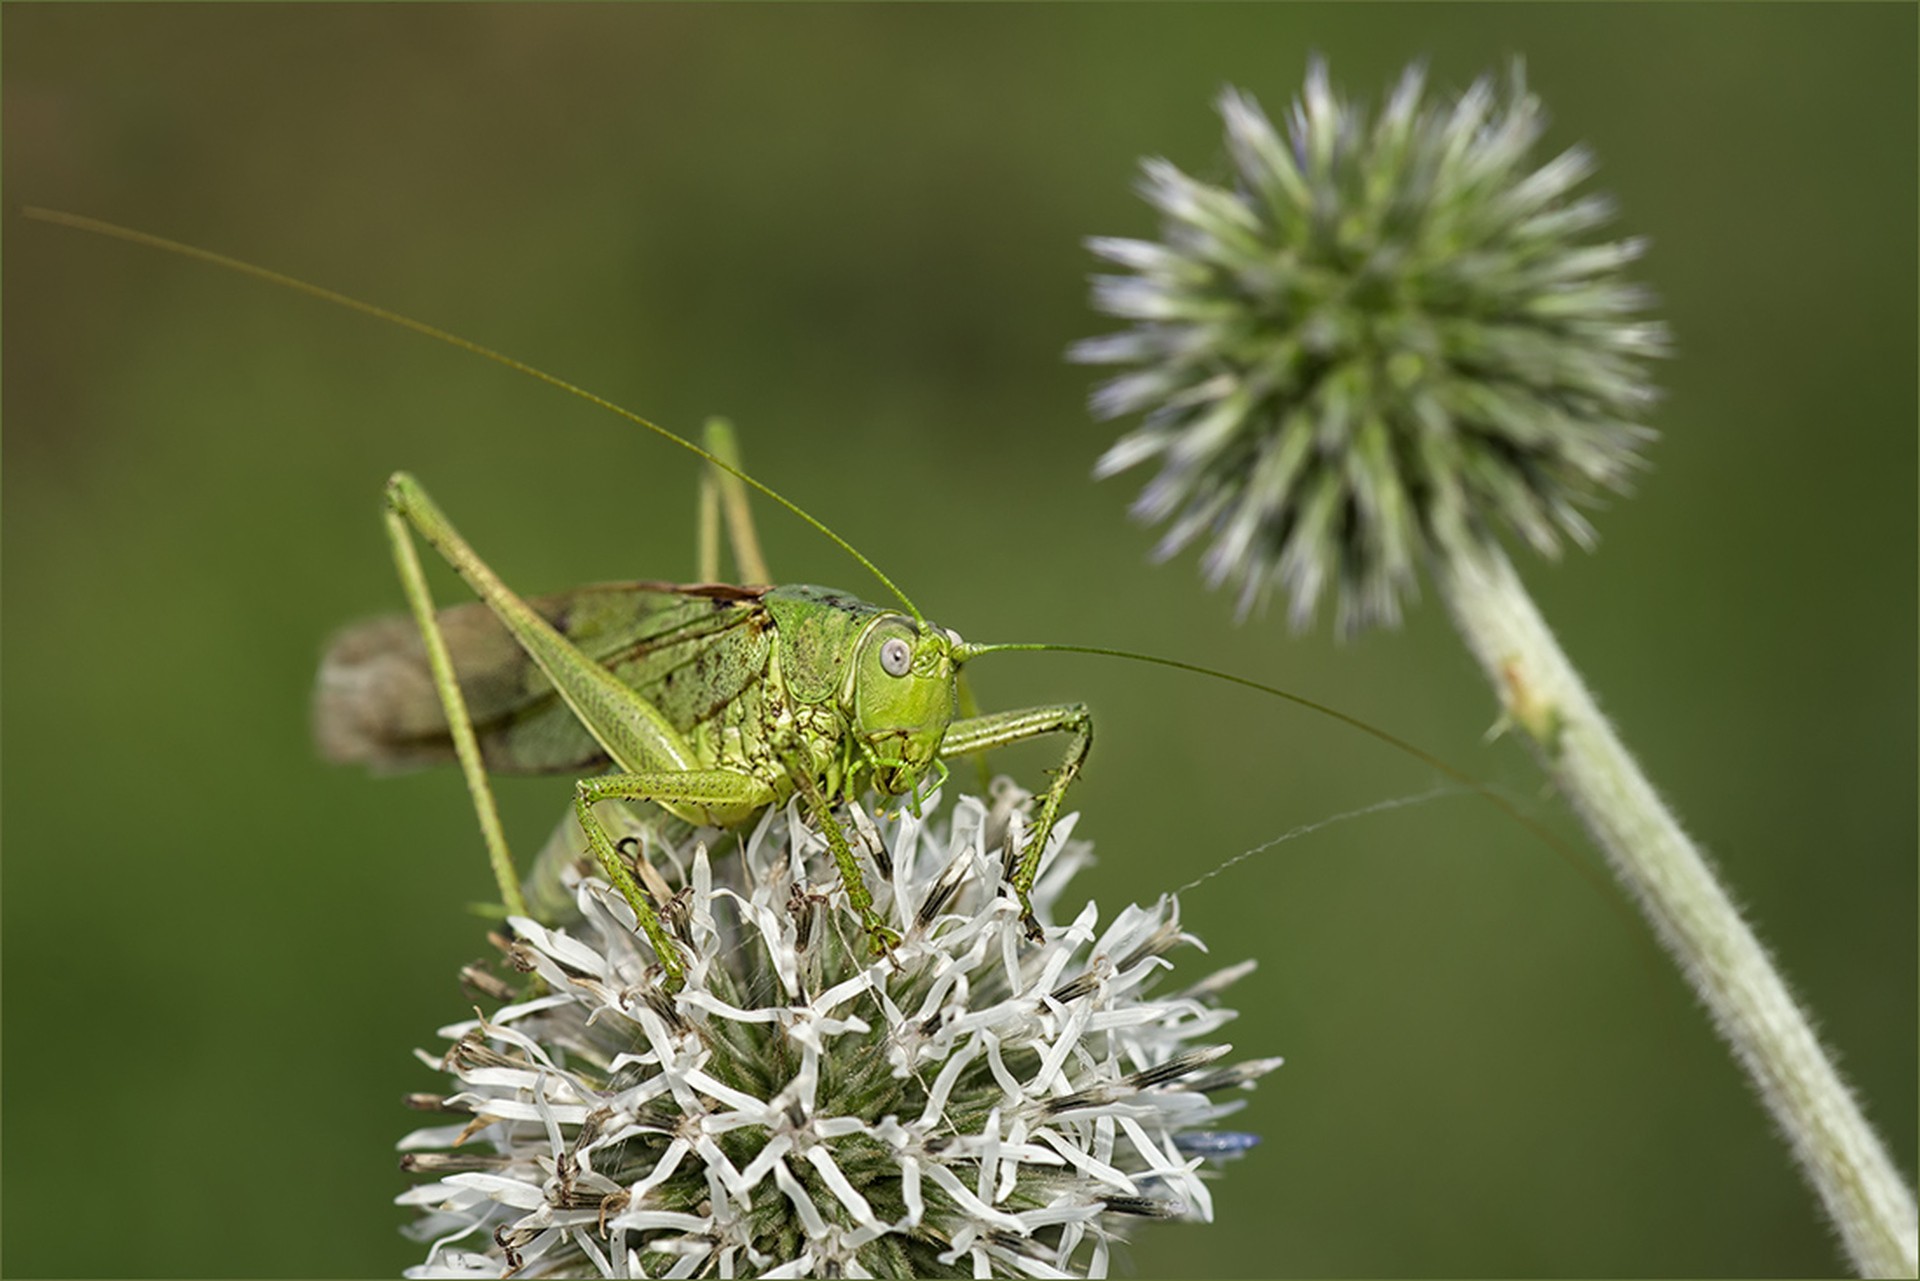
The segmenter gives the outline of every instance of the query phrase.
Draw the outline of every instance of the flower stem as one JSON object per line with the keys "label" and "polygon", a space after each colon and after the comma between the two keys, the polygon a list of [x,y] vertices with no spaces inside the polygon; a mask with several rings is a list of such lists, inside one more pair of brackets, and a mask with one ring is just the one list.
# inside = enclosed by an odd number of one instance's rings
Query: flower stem
{"label": "flower stem", "polygon": [[1646,780],[1555,641],[1502,551],[1482,541],[1456,535],[1434,559],[1435,578],[1457,626],[1498,691],[1510,721],[1525,732],[1542,763],[1565,794],[1710,1012],[1784,1134],[1862,1277],[1915,1277],[1920,1233],[1914,1198],[1762,946],[1721,886],[1709,864]]}

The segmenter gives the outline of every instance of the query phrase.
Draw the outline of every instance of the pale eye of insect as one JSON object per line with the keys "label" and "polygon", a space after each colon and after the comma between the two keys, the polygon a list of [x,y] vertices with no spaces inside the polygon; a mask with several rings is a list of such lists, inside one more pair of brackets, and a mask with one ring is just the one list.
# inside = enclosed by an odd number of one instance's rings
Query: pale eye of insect
{"label": "pale eye of insect", "polygon": [[901,638],[896,637],[887,640],[883,645],[880,654],[881,665],[888,674],[897,677],[905,676],[910,671],[912,656],[911,646]]}

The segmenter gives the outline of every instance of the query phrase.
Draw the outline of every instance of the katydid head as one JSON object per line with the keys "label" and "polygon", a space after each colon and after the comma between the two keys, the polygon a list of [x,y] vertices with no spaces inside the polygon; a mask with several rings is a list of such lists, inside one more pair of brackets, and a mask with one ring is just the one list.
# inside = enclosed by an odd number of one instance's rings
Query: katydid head
{"label": "katydid head", "polygon": [[873,767],[874,786],[883,793],[896,796],[911,794],[937,762],[937,754],[955,711],[959,637],[945,629],[889,611],[872,620],[860,638],[849,685],[848,712],[861,747]]}

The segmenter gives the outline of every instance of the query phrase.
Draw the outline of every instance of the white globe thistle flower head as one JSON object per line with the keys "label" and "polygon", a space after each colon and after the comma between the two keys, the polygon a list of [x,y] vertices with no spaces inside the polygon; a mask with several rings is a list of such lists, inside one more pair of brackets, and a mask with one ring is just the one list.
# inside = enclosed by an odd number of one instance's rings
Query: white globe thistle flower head
{"label": "white globe thistle flower head", "polygon": [[[1030,944],[1004,885],[1006,850],[1020,848],[1029,795],[1002,780],[992,803],[964,796],[947,816],[856,817],[878,907],[902,938],[887,958],[870,956],[866,932],[845,901],[824,842],[795,807],[768,812],[738,856],[712,857],[701,843],[649,851],[677,892],[666,915],[687,956],[686,986],[671,996],[625,902],[594,876],[571,877],[581,919],[561,929],[515,918],[511,959],[538,982],[490,1015],[441,1029],[453,1046],[437,1064],[456,1078],[455,1092],[412,1102],[462,1119],[407,1135],[402,1166],[432,1178],[398,1198],[422,1212],[408,1232],[431,1246],[412,1276],[1100,1276],[1115,1242],[1144,1218],[1211,1220],[1210,1166],[1253,1145],[1253,1137],[1213,1127],[1241,1103],[1230,1096],[1280,1064],[1278,1058],[1228,1063],[1215,1035],[1233,1016],[1215,997],[1253,964],[1233,965],[1183,987],[1170,981],[1168,953],[1189,942],[1171,898],[1103,920],[1091,902],[1059,926],[1053,916],[1068,880],[1091,860],[1089,844],[1070,839],[1077,815],[1060,822],[1031,898],[1048,940]],[[485,992],[514,996],[499,979],[469,974]]]}
{"label": "white globe thistle flower head", "polygon": [[1281,129],[1250,96],[1230,88],[1219,97],[1230,175],[1223,185],[1191,177],[1164,159],[1146,160],[1138,189],[1163,219],[1160,240],[1093,238],[1092,252],[1127,273],[1094,277],[1093,306],[1133,327],[1074,346],[1077,361],[1130,367],[1093,391],[1097,419],[1144,415],[1097,463],[1102,477],[1157,459],[1161,467],[1132,507],[1137,519],[1167,526],[1156,553],[1164,559],[1205,537],[1202,571],[1211,585],[1237,581],[1243,614],[1281,587],[1295,627],[1308,625],[1322,596],[1333,592],[1341,633],[1397,622],[1423,557],[1509,531],[1544,555],[1595,540],[1583,508],[1627,487],[1653,434],[1642,421],[1656,399],[1646,365],[1668,349],[1665,327],[1643,316],[1653,296],[1622,273],[1645,252],[1643,239],[1600,237],[1614,211],[1607,196],[1576,193],[1595,165],[1582,147],[1536,159],[1547,116],[1515,63],[1504,95],[1484,78],[1448,103],[1428,97],[1422,67],[1409,68],[1376,117],[1333,91],[1325,64],[1316,59]]}

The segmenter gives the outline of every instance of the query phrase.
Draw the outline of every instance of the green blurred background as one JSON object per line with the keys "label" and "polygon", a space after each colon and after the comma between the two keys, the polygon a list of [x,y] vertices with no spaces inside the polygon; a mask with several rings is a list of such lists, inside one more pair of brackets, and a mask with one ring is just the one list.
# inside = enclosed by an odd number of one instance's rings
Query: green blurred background
{"label": "green blurred background", "polygon": [[[1124,510],[1139,480],[1088,481],[1103,442],[1064,346],[1110,327],[1085,306],[1086,234],[1151,234],[1155,220],[1129,190],[1142,154],[1224,172],[1213,95],[1232,82],[1281,111],[1317,49],[1346,90],[1372,99],[1416,56],[1450,89],[1521,54],[1555,117],[1551,144],[1592,143],[1678,336],[1654,463],[1638,497],[1602,514],[1600,554],[1524,570],[1570,651],[1783,960],[1906,1170],[1916,1161],[1915,12],[1910,6],[1423,7],[19,7],[4,11],[4,177],[7,202],[65,206],[238,254],[398,307],[557,371],[683,431],[720,411],[741,425],[751,467],[870,552],[935,617],[975,639],[1061,639],[1155,650],[1281,682],[1434,748],[1566,825],[1517,747],[1482,744],[1493,703],[1437,610],[1351,646],[1234,618],[1186,562],[1154,569]],[[463,905],[490,892],[469,809],[453,773],[375,781],[314,762],[305,711],[317,650],[334,625],[401,606],[377,518],[383,476],[413,468],[508,581],[532,592],[600,579],[691,575],[694,463],[606,415],[421,339],[196,265],[9,217],[4,224],[4,1272],[15,1275],[387,1275],[420,1256],[396,1234],[401,1094],[436,1082],[408,1053],[468,1011],[454,971],[484,946]],[[1245,1053],[1286,1055],[1240,1119],[1267,1139],[1218,1185],[1218,1225],[1146,1229],[1123,1267],[1143,1275],[1820,1274],[1838,1267],[1825,1229],[1742,1079],[1630,914],[1481,802],[1457,797],[1341,825],[1274,849],[1185,896],[1216,963],[1257,956],[1232,1037]],[[1100,741],[1074,801],[1103,861],[1080,885],[1108,906],[1155,895],[1286,829],[1432,786],[1430,771],[1336,725],[1197,680],[1090,659],[1015,656],[981,663],[976,684],[990,706],[1080,697],[1097,709]],[[860,570],[792,520],[761,511],[778,575],[871,591]],[[509,831],[525,853],[563,810],[565,781],[508,786]],[[1037,779],[1044,750],[1003,762]]]}

